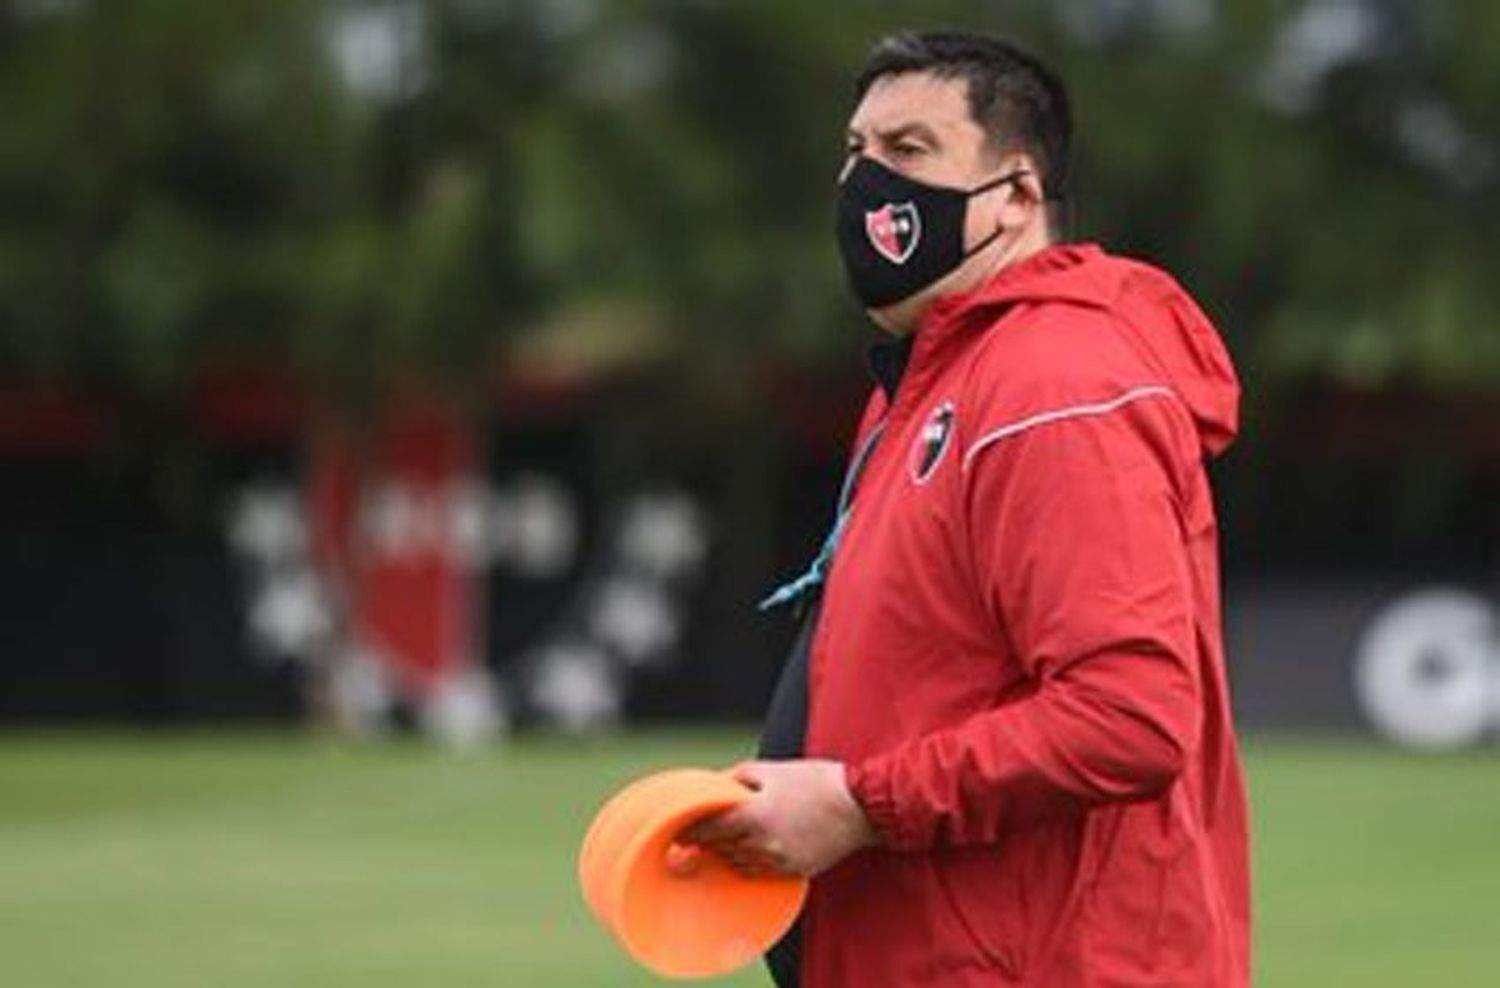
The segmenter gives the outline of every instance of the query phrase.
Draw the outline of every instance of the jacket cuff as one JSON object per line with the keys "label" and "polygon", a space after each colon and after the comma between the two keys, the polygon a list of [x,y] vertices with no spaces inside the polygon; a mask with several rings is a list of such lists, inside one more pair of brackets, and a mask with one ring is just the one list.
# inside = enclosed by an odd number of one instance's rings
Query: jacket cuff
{"label": "jacket cuff", "polygon": [[900,813],[895,800],[888,760],[876,758],[850,764],[846,768],[846,781],[852,795],[864,812],[882,845],[893,850],[914,850],[920,843]]}

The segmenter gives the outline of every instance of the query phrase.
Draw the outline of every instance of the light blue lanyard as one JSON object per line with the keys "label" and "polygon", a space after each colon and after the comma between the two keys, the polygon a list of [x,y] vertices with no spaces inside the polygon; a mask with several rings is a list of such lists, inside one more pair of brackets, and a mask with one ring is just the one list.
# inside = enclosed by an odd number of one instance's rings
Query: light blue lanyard
{"label": "light blue lanyard", "polygon": [[885,427],[882,422],[873,428],[859,450],[845,476],[839,495],[835,520],[818,553],[806,570],[799,576],[779,587],[759,603],[758,610],[765,611],[798,601],[824,583],[827,573],[852,512],[852,499],[859,479]]}

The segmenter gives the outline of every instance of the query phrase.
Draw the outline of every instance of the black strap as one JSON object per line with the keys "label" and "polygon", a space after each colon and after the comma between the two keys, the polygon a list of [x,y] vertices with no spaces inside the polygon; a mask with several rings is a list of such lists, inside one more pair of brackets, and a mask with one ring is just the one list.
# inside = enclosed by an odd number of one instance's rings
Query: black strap
{"label": "black strap", "polygon": [[[797,636],[784,664],[769,705],[758,750],[758,757],[765,759],[785,759],[801,757],[805,749],[808,712],[808,674],[811,646],[821,608],[821,595],[817,593],[803,620]],[[766,963],[777,988],[798,988],[800,981],[801,919],[767,952]]]}

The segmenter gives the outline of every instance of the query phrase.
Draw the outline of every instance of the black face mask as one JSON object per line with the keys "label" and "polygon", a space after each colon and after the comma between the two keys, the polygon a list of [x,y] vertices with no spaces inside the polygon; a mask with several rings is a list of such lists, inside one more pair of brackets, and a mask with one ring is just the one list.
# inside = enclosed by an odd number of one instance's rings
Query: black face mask
{"label": "black face mask", "polygon": [[965,250],[964,230],[969,198],[1025,176],[1026,170],[1015,170],[969,190],[929,185],[901,175],[869,157],[860,156],[841,184],[837,207],[837,238],[851,288],[866,308],[879,308],[910,297],[959,267],[965,260],[994,241],[1004,230],[999,227],[972,248]]}

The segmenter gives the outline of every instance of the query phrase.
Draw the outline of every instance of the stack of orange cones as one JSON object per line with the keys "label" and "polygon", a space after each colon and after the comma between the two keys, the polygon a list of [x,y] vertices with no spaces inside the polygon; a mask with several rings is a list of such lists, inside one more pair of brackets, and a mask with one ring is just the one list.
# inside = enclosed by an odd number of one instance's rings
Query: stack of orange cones
{"label": "stack of orange cones", "polygon": [[724,773],[698,769],[675,769],[647,776],[622,789],[601,808],[587,832],[578,859],[579,878],[585,900],[596,917],[633,959],[656,974],[670,978],[702,978],[728,974],[757,958],[787,931],[800,911],[807,892],[807,880],[792,875],[746,877],[712,852],[676,840],[693,823],[735,806],[750,795],[750,790]]}

